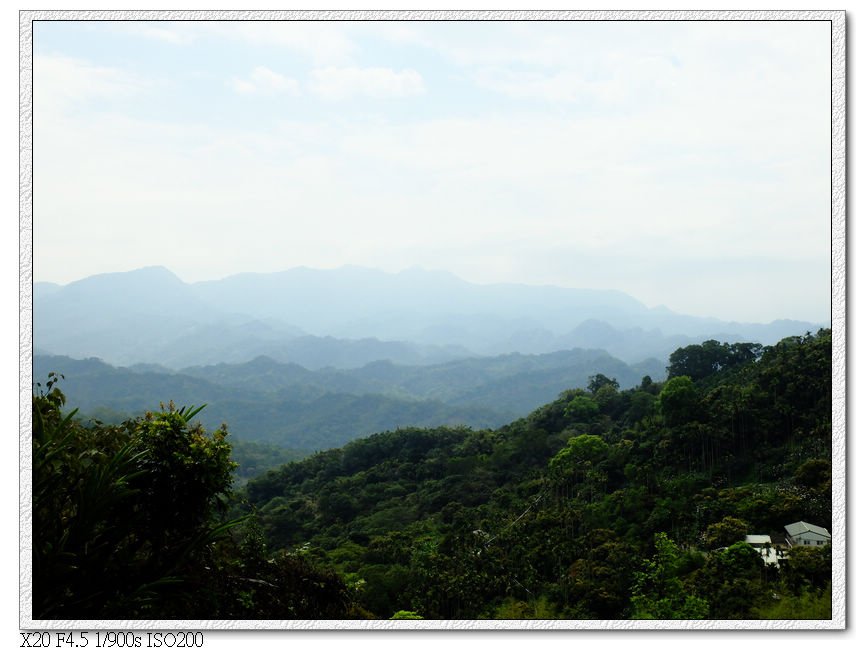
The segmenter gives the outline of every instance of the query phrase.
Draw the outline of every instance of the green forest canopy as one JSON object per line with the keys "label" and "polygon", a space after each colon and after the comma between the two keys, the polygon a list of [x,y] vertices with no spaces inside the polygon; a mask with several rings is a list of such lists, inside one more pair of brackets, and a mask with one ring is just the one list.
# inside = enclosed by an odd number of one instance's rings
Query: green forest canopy
{"label": "green forest canopy", "polygon": [[[225,435],[206,434],[189,419],[190,411],[171,408],[121,425],[87,427],[61,415],[62,395],[52,383],[34,397],[34,563],[43,568],[34,573],[34,616],[79,618],[123,611],[123,619],[164,614],[168,604],[183,618],[399,617],[454,618],[830,618],[831,546],[791,548],[780,572],[764,564],[755,550],[729,537],[730,530],[777,535],[790,523],[803,520],[828,528],[831,522],[831,333],[823,330],[766,347],[701,345],[671,355],[670,379],[625,390],[601,375],[501,429],[476,431],[465,428],[405,429],[376,434],[270,471],[232,492]],[[161,506],[176,479],[194,498],[181,505],[192,510],[181,529]],[[112,557],[97,554],[105,544],[122,544],[120,558],[133,570],[115,574]],[[82,580],[82,567],[95,567],[104,585]],[[173,440],[174,451],[166,457],[161,450],[163,438]],[[695,376],[683,374],[694,358]]]}

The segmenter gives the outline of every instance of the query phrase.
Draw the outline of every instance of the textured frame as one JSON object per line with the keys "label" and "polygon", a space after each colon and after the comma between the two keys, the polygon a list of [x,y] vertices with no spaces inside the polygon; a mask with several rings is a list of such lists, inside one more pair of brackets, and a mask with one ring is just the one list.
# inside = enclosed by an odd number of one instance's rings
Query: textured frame
{"label": "textured frame", "polygon": [[[430,630],[562,630],[585,629],[645,630],[731,630],[784,629],[833,630],[846,629],[847,543],[846,472],[846,326],[846,16],[844,11],[372,11],[20,11],[19,16],[19,345],[19,627],[31,630],[176,630]],[[32,470],[30,393],[32,389],[33,223],[33,24],[37,20],[84,20],[107,21],[140,20],[296,20],[347,21],[398,20],[535,21],[539,20],[578,21],[827,21],[831,23],[831,282],[832,370],[832,533],[836,550],[832,568],[832,620],[730,621],[597,621],[593,620],[499,621],[381,621],[193,620],[113,621],[32,620]]]}

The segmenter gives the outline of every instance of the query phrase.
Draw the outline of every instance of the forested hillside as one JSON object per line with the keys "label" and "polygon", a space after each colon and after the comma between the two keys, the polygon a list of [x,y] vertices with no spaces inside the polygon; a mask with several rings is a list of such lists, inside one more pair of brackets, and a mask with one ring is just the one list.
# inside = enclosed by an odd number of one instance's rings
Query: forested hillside
{"label": "forested hillside", "polygon": [[802,520],[830,527],[831,336],[825,329],[814,336],[792,337],[766,349],[756,344],[723,345],[713,341],[680,349],[671,357],[670,380],[625,390],[601,374],[594,377],[587,390],[573,389],[528,416],[498,430],[473,431],[465,428],[414,429],[378,434],[288,465],[250,482],[246,491],[271,549],[300,548],[341,573],[356,592],[361,606],[376,616],[388,617],[403,609],[428,618],[527,617],[610,618],[829,617],[830,548],[792,548],[780,574],[742,541],[746,533],[782,536],[785,525]]}
{"label": "forested hillside", "polygon": [[779,568],[764,564],[760,554],[743,542],[745,534],[769,535],[780,542],[786,525],[801,521],[831,527],[831,333],[824,330],[773,345],[704,343],[679,349],[671,356],[668,380],[625,389],[602,372],[591,377],[585,389],[573,388],[526,416],[496,430],[461,427],[409,428],[376,434],[286,465],[232,489],[229,435],[224,428],[209,434],[195,420],[200,412],[172,406],[117,425],[82,422],[66,409],[54,376],[34,394],[34,618],[523,618],[610,619],[633,618],[830,618],[831,546],[788,548]]}
{"label": "forested hillside", "polygon": [[282,363],[263,356],[241,364],[225,363],[187,368],[178,372],[147,365],[119,369],[96,359],[77,360],[66,357],[35,355],[34,372],[37,378],[53,371],[65,375],[64,392],[83,414],[114,423],[170,400],[187,404],[209,404],[200,417],[205,425],[212,428],[227,422],[237,440],[265,442],[296,450],[314,451],[340,446],[353,439],[387,429],[410,426],[464,425],[479,428],[500,426],[547,402],[567,387],[585,385],[588,377],[599,372],[616,379],[624,386],[635,386],[646,373],[659,378],[663,373],[663,365],[654,360],[630,366],[600,350],[575,349],[542,355],[504,355],[497,357],[465,359],[438,365],[408,366],[382,360],[354,369],[327,368],[314,371],[296,364]]}

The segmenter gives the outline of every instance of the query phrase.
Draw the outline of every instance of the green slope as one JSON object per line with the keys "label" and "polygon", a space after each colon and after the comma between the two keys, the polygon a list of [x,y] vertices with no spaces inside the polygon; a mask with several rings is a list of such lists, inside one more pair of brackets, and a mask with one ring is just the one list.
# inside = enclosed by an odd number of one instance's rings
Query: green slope
{"label": "green slope", "polygon": [[782,537],[784,525],[802,520],[830,528],[831,336],[825,329],[814,336],[792,337],[763,350],[758,359],[729,361],[698,381],[683,377],[621,391],[611,382],[595,381],[593,393],[572,389],[524,418],[496,430],[473,431],[463,428],[410,429],[377,434],[288,465],[249,482],[247,490],[272,549],[306,546],[355,584],[362,606],[380,617],[405,609],[430,618],[529,617],[601,618],[662,617],[757,618],[779,612],[773,593],[801,615],[825,616],[830,547],[791,552],[781,573],[764,567],[757,554],[742,545],[730,545],[742,531]]}

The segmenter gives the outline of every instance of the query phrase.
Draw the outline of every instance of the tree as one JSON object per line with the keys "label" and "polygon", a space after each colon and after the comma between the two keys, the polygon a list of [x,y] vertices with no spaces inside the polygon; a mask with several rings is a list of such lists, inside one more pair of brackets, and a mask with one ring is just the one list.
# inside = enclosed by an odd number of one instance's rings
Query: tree
{"label": "tree", "polygon": [[583,476],[596,464],[606,457],[610,447],[600,436],[587,434],[569,438],[567,445],[550,460],[548,467],[553,477],[563,479],[572,478],[576,476]]}
{"label": "tree", "polygon": [[700,344],[689,345],[678,349],[670,355],[670,364],[667,369],[669,378],[681,376],[689,376],[695,381],[700,381],[718,372],[757,360],[762,353],[763,347],[756,343],[748,343],[722,344],[715,340],[708,340]]}
{"label": "tree", "polygon": [[819,547],[795,546],[789,550],[783,568],[784,579],[791,593],[798,594],[803,589],[809,587],[814,590],[819,590],[825,588],[831,579],[831,568],[832,564],[831,551],[831,545],[826,545]]}
{"label": "tree", "polygon": [[233,466],[224,428],[210,435],[190,420],[201,410],[170,408],[118,426],[95,425],[87,428],[73,418],[77,411],[62,415],[65,398],[56,386],[57,376],[50,375],[46,391],[33,395],[33,613],[35,618],[106,618],[167,617],[185,596],[181,586],[191,583],[206,560],[210,546],[236,522],[220,521],[220,514],[231,486]]}
{"label": "tree", "polygon": [[730,546],[738,542],[743,541],[748,529],[748,524],[743,520],[738,518],[727,516],[720,521],[712,524],[707,527],[704,537],[705,541],[705,546],[710,549],[715,549]]}
{"label": "tree", "polygon": [[633,574],[635,567],[635,549],[630,545],[622,541],[611,529],[596,529],[591,531],[580,540],[579,547],[586,550],[586,556],[575,560],[568,569],[568,586],[572,595],[582,602],[583,606],[599,618],[606,619],[620,618],[623,610],[629,601]]}
{"label": "tree", "polygon": [[763,346],[757,343],[742,342],[729,345],[727,365],[731,367],[755,361],[759,359],[762,354]]}
{"label": "tree", "polygon": [[565,409],[565,415],[578,422],[585,423],[591,422],[600,412],[600,408],[596,401],[584,394],[578,394],[569,402]]}
{"label": "tree", "polygon": [[700,570],[697,580],[701,593],[709,604],[711,618],[720,619],[740,619],[753,618],[755,607],[759,601],[763,591],[761,583],[762,570],[764,565],[760,555],[744,541],[739,541],[721,551],[710,553],[706,565]]}
{"label": "tree", "polygon": [[720,371],[755,361],[763,354],[763,346],[756,343],[741,342],[732,344],[726,343],[722,344],[715,340],[708,340],[700,344],[689,345],[678,349],[670,355],[670,364],[667,369],[669,378],[681,376],[689,376],[695,381],[702,380]]}
{"label": "tree", "polygon": [[665,532],[655,534],[655,553],[651,560],[644,560],[642,570],[635,573],[631,601],[633,613],[632,618],[641,619],[703,619],[708,616],[709,610],[707,601],[686,591],[680,578],[679,573],[683,560],[683,555]]}
{"label": "tree", "polygon": [[698,400],[698,393],[689,376],[677,376],[667,381],[659,396],[661,412],[668,424],[673,425],[687,422],[695,419]]}
{"label": "tree", "polygon": [[[37,619],[300,618],[344,618],[365,615],[355,607],[342,579],[334,573],[317,567],[305,552],[283,552],[269,558],[260,525],[248,517],[227,519],[234,470],[225,426],[210,434],[192,420],[201,409],[176,408],[171,403],[160,411],[113,426],[98,424],[87,426],[75,419],[76,411],[61,413],[66,398],[55,385],[58,377],[52,374],[44,391],[39,387],[33,398],[33,617]],[[231,536],[245,520],[248,532],[240,541]]]}
{"label": "tree", "polygon": [[700,344],[689,345],[676,350],[669,356],[670,364],[667,369],[669,378],[685,376],[691,377],[695,381],[705,378],[716,372],[727,364],[728,350],[716,340],[710,340]]}
{"label": "tree", "polygon": [[625,414],[625,420],[630,424],[635,424],[652,415],[656,412],[657,402],[655,396],[647,392],[641,391],[637,391],[631,397],[628,409]]}
{"label": "tree", "polygon": [[617,391],[619,390],[620,386],[617,380],[609,378],[602,374],[598,373],[589,377],[587,387],[590,393],[595,394],[604,386],[610,386]]}
{"label": "tree", "polygon": [[597,403],[601,413],[611,418],[618,418],[627,407],[628,403],[627,396],[617,390],[613,384],[606,384],[598,389],[594,396],[595,403]]}
{"label": "tree", "polygon": [[805,487],[812,488],[826,487],[831,478],[831,465],[829,461],[825,459],[810,459],[800,465],[797,469],[794,476],[797,483]]}

